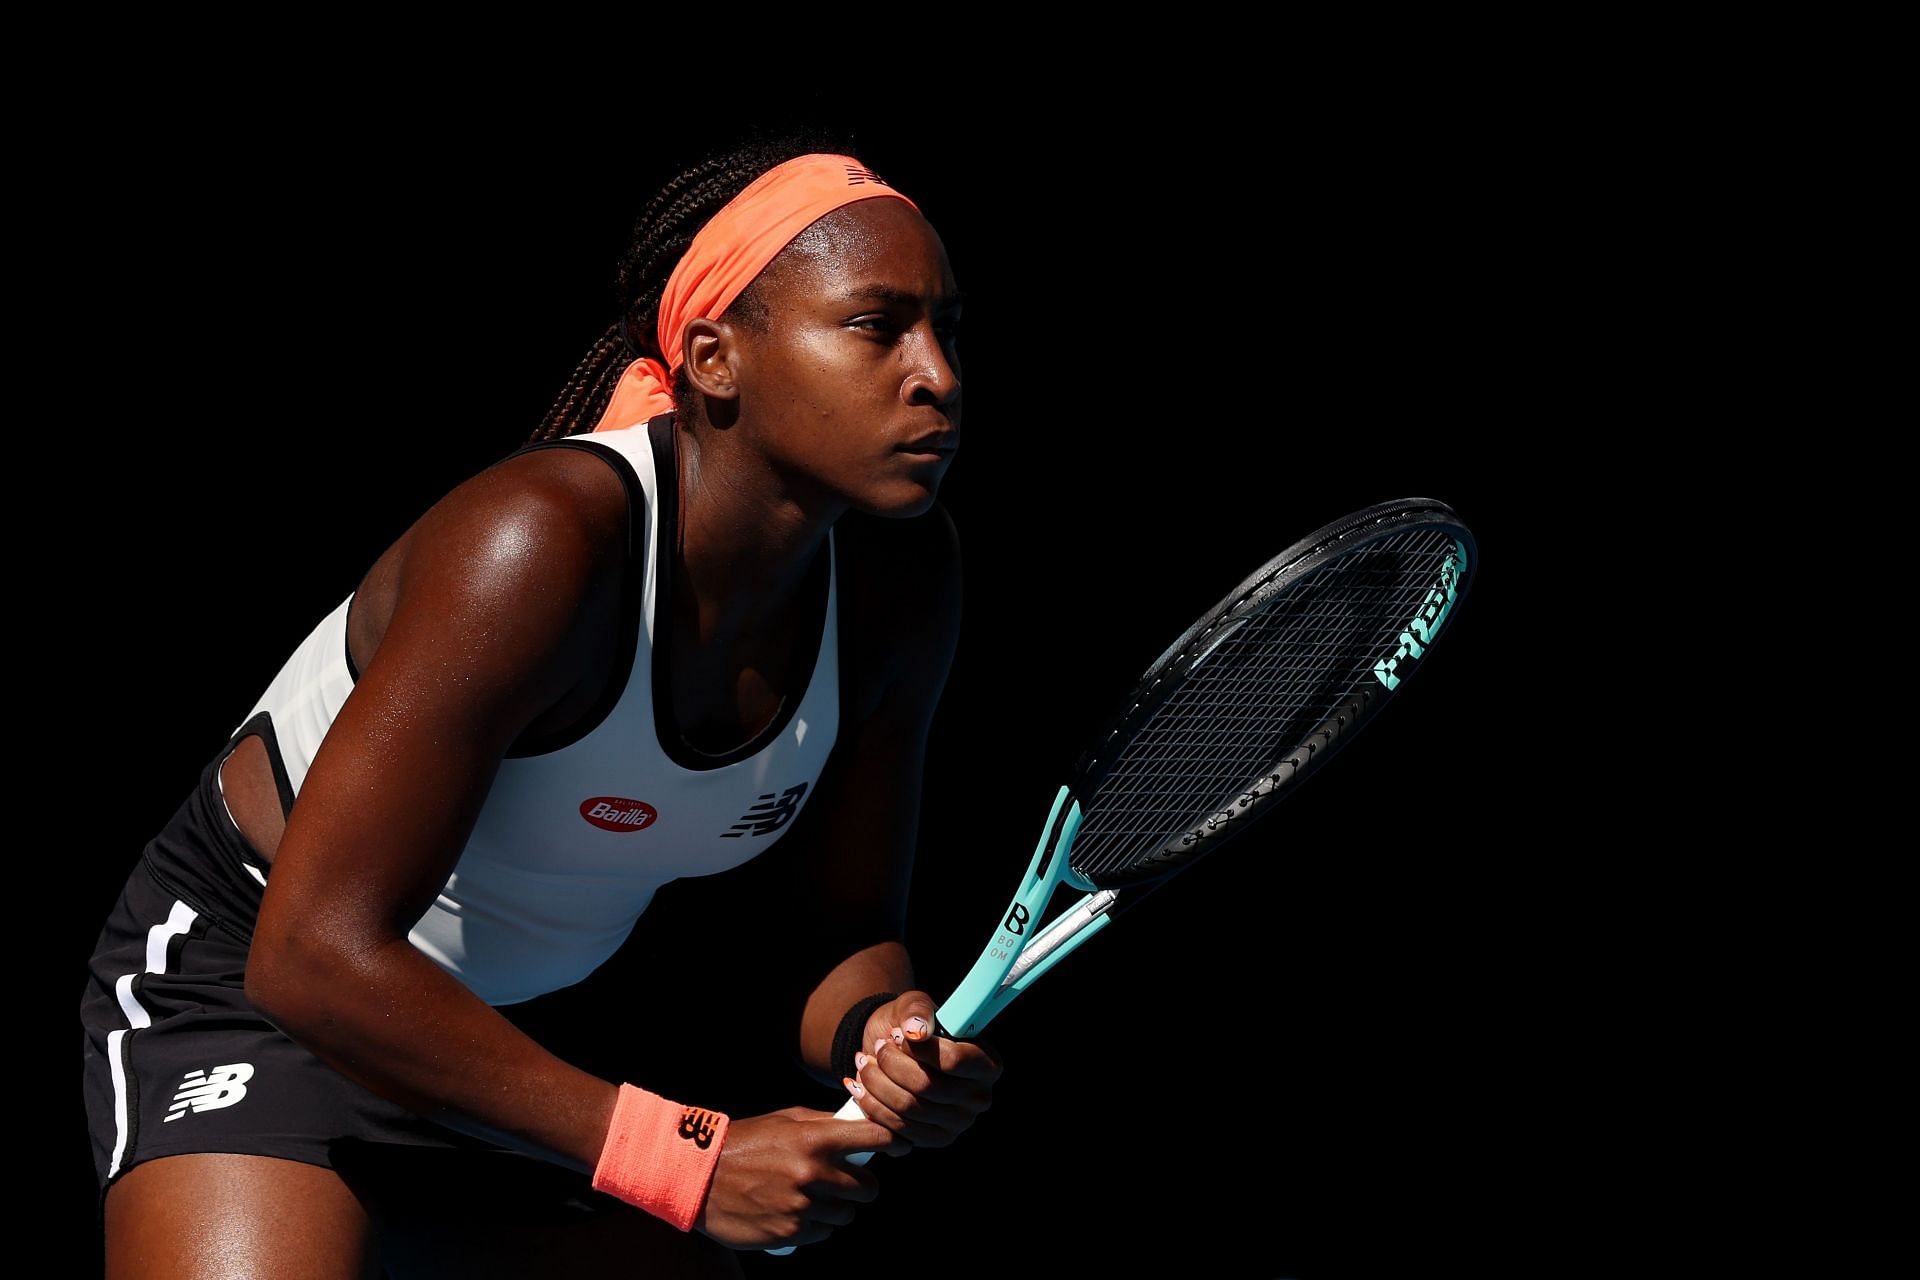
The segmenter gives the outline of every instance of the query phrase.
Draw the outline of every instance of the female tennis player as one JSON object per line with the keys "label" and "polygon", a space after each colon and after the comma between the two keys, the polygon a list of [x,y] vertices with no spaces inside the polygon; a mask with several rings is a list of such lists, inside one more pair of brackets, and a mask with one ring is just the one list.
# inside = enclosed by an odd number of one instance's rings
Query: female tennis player
{"label": "female tennis player", "polygon": [[[930,1034],[935,1001],[917,985],[901,938],[927,731],[956,646],[959,586],[955,531],[935,495],[959,441],[958,290],[941,240],[914,202],[840,146],[800,135],[752,142],[674,177],[645,209],[619,272],[623,308],[527,443],[446,494],[390,546],[292,654],[132,871],[97,943],[84,1002],[87,1098],[111,1274],[353,1276],[513,1272],[529,1257],[491,1211],[472,1214],[458,1259],[444,1239],[409,1250],[405,1210],[354,1183],[355,1158],[386,1147],[441,1148],[557,1174],[567,1202],[537,1246],[542,1267],[582,1274],[739,1274],[732,1252],[824,1239],[878,1192],[874,1174],[845,1156],[949,1144],[986,1106],[1002,1065],[990,1049]],[[795,897],[784,909],[862,944],[815,967],[796,954],[759,956],[769,988],[791,985],[797,1024],[771,1028],[816,1078],[842,1081],[869,1119],[798,1107],[744,1117],[581,1070],[542,1047],[499,1010],[579,982],[615,953],[663,884],[744,865],[786,840]]]}

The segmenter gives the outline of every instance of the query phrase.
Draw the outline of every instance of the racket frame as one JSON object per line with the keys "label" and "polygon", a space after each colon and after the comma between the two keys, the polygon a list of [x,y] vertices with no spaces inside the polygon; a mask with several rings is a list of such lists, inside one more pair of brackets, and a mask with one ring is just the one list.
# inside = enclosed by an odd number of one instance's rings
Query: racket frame
{"label": "racket frame", "polygon": [[[1417,498],[1377,504],[1298,541],[1250,575],[1159,655],[1098,743],[1085,752],[1072,770],[1075,783],[1099,782],[1112,760],[1101,756],[1113,739],[1154,708],[1163,678],[1201,664],[1259,603],[1329,558],[1344,543],[1438,514],[1459,559],[1399,635],[1396,652],[1379,660],[1371,672],[1377,683],[1366,685],[1269,774],[1223,805],[1184,839],[1215,844],[1249,825],[1236,819],[1267,811],[1269,801],[1285,793],[1349,737],[1347,716],[1403,682],[1396,668],[1409,657],[1417,664],[1478,572],[1478,546],[1473,536],[1445,504]],[[1124,889],[1130,906],[1191,863],[1184,856],[1150,867],[1136,883],[1101,889],[1070,866],[1070,856],[1083,816],[1073,783],[1060,785],[1025,875],[993,937],[960,984],[935,1011],[935,1032],[958,1040],[972,1037],[1033,983],[1113,920]],[[1034,934],[1027,933],[1063,883],[1083,892],[1082,898]],[[835,1115],[842,1120],[865,1116],[858,1099],[850,1098]],[[850,1165],[865,1165],[874,1153],[862,1151],[846,1157]],[[770,1255],[792,1254],[794,1245],[766,1250]],[[1354,717],[1354,730],[1373,719],[1369,713]]]}
{"label": "racket frame", "polygon": [[[1030,984],[1109,923],[1105,910],[1116,895],[1100,890],[1071,869],[1070,851],[1082,817],[1079,802],[1064,784],[1058,790],[1028,868],[995,933],[951,996],[936,1009],[936,1027],[950,1038],[963,1039],[975,1035]],[[1062,883],[1086,892],[1079,902],[1036,933],[1030,932]]]}

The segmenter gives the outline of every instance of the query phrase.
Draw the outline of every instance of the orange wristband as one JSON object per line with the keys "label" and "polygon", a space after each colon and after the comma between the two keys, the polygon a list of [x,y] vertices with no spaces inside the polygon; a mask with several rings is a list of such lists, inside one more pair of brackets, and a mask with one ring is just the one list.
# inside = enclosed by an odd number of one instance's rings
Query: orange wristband
{"label": "orange wristband", "polygon": [[730,1122],[724,1114],[673,1102],[630,1084],[622,1084],[609,1130],[592,1179],[593,1188],[630,1203],[684,1231],[690,1230],[704,1201]]}

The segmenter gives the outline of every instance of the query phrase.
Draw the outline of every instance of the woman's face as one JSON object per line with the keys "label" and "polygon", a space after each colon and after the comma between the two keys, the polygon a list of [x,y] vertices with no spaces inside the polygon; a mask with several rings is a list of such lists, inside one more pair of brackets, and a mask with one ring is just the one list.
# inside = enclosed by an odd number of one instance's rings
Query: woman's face
{"label": "woman's face", "polygon": [[876,198],[845,205],[810,225],[770,264],[755,286],[770,314],[767,334],[743,333],[735,371],[740,425],[748,425],[761,452],[805,502],[827,498],[879,516],[907,517],[927,511],[959,442],[961,385],[956,341],[961,299],[942,242],[924,216],[901,199]]}

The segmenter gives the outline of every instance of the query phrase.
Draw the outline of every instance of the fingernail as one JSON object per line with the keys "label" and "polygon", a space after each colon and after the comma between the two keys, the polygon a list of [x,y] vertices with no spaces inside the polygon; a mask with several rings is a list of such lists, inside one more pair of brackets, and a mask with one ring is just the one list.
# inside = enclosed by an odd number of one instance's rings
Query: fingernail
{"label": "fingernail", "polygon": [[916,1040],[924,1039],[928,1032],[930,1024],[926,1018],[917,1015],[908,1019],[904,1025],[904,1030],[909,1037]]}
{"label": "fingernail", "polygon": [[857,1081],[849,1077],[843,1077],[843,1083],[847,1088],[854,1098],[860,1098],[864,1096],[865,1091],[862,1085]]}
{"label": "fingernail", "polygon": [[902,1028],[898,1027],[894,1027],[891,1032],[891,1037],[896,1045],[903,1045],[905,1037]]}
{"label": "fingernail", "polygon": [[884,1037],[876,1040],[874,1048],[874,1056],[877,1057],[884,1049],[888,1042]]}
{"label": "fingernail", "polygon": [[856,1064],[856,1071],[863,1070],[866,1065],[872,1060],[868,1055],[863,1052],[856,1052],[855,1062]]}

